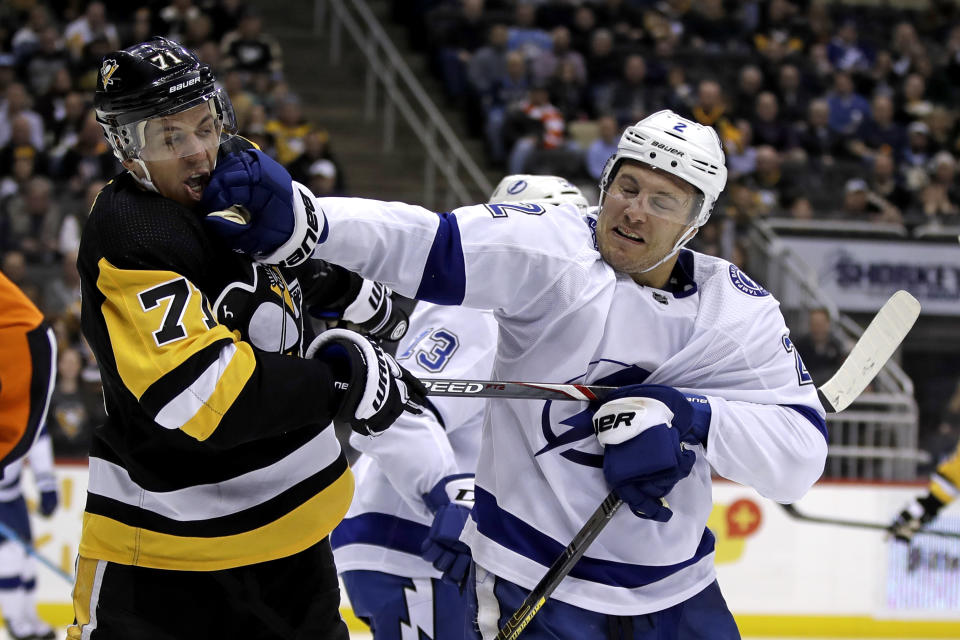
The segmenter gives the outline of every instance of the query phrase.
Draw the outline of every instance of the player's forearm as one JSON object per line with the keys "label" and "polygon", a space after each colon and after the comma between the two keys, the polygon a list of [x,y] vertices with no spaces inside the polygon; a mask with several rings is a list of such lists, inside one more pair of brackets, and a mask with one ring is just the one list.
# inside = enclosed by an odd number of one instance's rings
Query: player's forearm
{"label": "player's forearm", "polygon": [[802,497],[822,474],[827,454],[827,444],[825,436],[814,422],[822,421],[822,415],[809,408],[799,412],[795,408],[724,400],[720,398],[711,397],[712,418],[706,455],[708,461],[721,476],[754,488],[764,496],[779,502],[790,503]]}

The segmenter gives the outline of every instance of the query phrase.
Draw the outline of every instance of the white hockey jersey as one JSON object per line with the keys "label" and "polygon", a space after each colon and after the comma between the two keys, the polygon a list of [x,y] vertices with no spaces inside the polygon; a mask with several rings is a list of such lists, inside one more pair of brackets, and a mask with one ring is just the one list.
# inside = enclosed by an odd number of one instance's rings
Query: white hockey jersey
{"label": "white hockey jersey", "polygon": [[[785,503],[799,499],[822,473],[827,451],[824,413],[811,380],[791,342],[776,299],[727,261],[682,250],[667,291],[641,286],[604,263],[596,248],[591,227],[573,206],[543,207],[520,203],[469,206],[439,215],[413,205],[330,197],[319,201],[328,221],[327,237],[314,254],[416,298],[493,310],[500,328],[493,377],[501,380],[604,384],[656,383],[707,396],[712,412],[707,448],[692,447],[699,457],[693,471],[666,496],[674,515],[666,524],[638,518],[626,509],[620,510],[551,597],[577,606],[612,615],[636,615],[665,609],[694,595],[715,579],[713,560],[714,537],[704,525],[712,507],[710,465],[723,477],[754,487],[765,496]],[[476,506],[462,536],[481,566],[512,582],[531,589],[609,492],[602,471],[602,450],[593,433],[586,404],[523,400],[489,400],[477,475]]]}
{"label": "white hockey jersey", "polygon": [[[338,571],[372,570],[408,577],[440,577],[440,573],[420,557],[420,549],[434,518],[422,499],[446,475],[475,472],[479,451],[485,401],[479,398],[441,398],[429,398],[428,410],[419,415],[405,413],[387,430],[375,439],[353,433],[350,443],[363,454],[352,467],[357,482],[354,499],[346,516],[330,536]],[[418,377],[489,379],[492,371],[498,326],[491,312],[461,307],[436,305],[420,302],[411,315],[408,332],[398,346],[396,359]]]}
{"label": "white hockey jersey", "polygon": [[54,468],[54,461],[51,438],[44,427],[25,458],[18,459],[0,470],[0,502],[9,502],[22,497],[21,480],[22,471],[25,462],[29,465],[34,477],[34,481],[38,491],[48,491],[57,489],[57,483]]}

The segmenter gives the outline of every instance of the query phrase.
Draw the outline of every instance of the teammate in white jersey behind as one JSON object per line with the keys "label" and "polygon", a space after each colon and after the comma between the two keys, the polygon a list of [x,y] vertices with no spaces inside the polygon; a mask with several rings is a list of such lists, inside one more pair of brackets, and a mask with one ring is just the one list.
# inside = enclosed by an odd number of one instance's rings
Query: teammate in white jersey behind
{"label": "teammate in white jersey behind", "polygon": [[[798,500],[821,475],[827,454],[825,416],[813,383],[791,341],[776,299],[731,263],[683,248],[705,222],[727,180],[723,152],[715,130],[663,110],[626,129],[601,178],[601,209],[595,225],[572,206],[545,207],[523,203],[477,205],[439,214],[408,204],[347,198],[319,199],[325,219],[314,255],[393,287],[398,293],[428,301],[492,310],[499,326],[494,379],[618,385],[621,389],[603,405],[498,399],[487,404],[475,488],[475,504],[461,538],[471,548],[479,635],[491,639],[612,488],[631,507],[619,511],[524,631],[524,638],[730,639],[740,635],[716,583],[713,534],[705,527],[712,506],[710,469],[782,503]],[[257,217],[244,224],[247,239],[277,222]],[[207,189],[225,189],[216,171]]]}
{"label": "teammate in white jersey behind", "polygon": [[[375,640],[427,639],[432,640],[462,640],[470,607],[462,585],[470,566],[469,548],[458,540],[473,503],[475,469],[480,448],[484,403],[483,399],[433,398],[423,414],[402,416],[379,438],[351,437],[351,444],[363,454],[352,467],[357,481],[355,496],[347,515],[330,537],[336,563],[355,614],[371,627]],[[398,345],[397,360],[421,378],[489,379],[497,342],[497,325],[492,312],[457,306],[443,306],[420,302],[412,314],[406,338]],[[570,203],[585,211],[589,204],[578,188],[558,176],[517,175],[505,177],[491,197],[490,203],[513,201],[543,205]]]}

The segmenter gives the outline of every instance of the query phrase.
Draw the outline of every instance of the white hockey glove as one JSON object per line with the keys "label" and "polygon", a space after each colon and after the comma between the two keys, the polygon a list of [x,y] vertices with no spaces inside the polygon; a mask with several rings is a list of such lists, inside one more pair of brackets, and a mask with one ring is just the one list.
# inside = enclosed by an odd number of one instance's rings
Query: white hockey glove
{"label": "white hockey glove", "polygon": [[344,392],[335,420],[349,424],[354,431],[363,435],[377,435],[391,425],[404,410],[417,414],[422,413],[426,389],[421,382],[374,343],[357,333],[343,329],[332,329],[324,332],[313,341],[306,352],[306,357],[316,357],[327,363],[334,373],[336,387]]}
{"label": "white hockey glove", "polygon": [[355,325],[365,332],[375,337],[392,341],[400,340],[406,333],[409,323],[407,315],[403,310],[393,304],[391,289],[380,283],[367,280],[363,280],[361,287],[354,300],[347,306],[342,315],[342,319]]}
{"label": "white hockey glove", "polygon": [[219,162],[204,190],[201,206],[208,214],[204,219],[208,229],[230,248],[265,264],[294,267],[310,257],[316,244],[326,236],[326,220],[312,192],[305,186],[292,180],[284,167],[258,149],[247,149],[227,156]]}

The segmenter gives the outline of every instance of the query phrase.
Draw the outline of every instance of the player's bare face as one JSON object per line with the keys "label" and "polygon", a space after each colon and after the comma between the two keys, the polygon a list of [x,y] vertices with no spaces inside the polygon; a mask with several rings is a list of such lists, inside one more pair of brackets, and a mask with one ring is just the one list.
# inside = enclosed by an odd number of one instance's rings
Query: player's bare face
{"label": "player's bare face", "polygon": [[665,282],[673,265],[672,259],[649,272],[643,272],[659,261],[672,250],[677,240],[688,228],[687,220],[695,197],[694,188],[662,173],[625,161],[610,183],[598,220],[596,234],[598,247],[603,259],[616,270],[627,274],[640,284],[662,286],[661,279]]}
{"label": "player's bare face", "polygon": [[145,143],[140,157],[146,165],[153,183],[160,194],[190,208],[195,207],[201,198],[215,166],[220,139],[220,128],[208,105],[203,104],[170,116],[148,121],[144,132]]}

